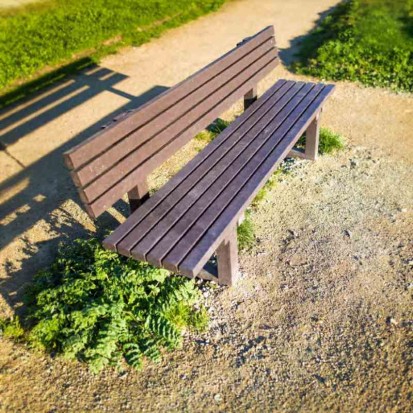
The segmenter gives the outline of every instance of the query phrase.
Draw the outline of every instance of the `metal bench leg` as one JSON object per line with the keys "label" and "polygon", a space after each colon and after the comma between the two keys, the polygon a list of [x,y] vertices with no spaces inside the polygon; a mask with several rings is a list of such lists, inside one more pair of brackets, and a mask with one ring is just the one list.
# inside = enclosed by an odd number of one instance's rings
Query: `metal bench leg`
{"label": "metal bench leg", "polygon": [[244,110],[245,110],[254,103],[257,99],[257,87],[255,86],[244,95]]}
{"label": "metal bench leg", "polygon": [[306,131],[305,159],[316,160],[318,156],[319,136],[319,129],[321,110],[315,117],[308,127]]}
{"label": "metal bench leg", "polygon": [[238,252],[237,238],[236,227],[234,227],[229,234],[223,241],[216,251],[218,268],[218,280],[219,284],[231,286],[235,283],[239,275]]}
{"label": "metal bench leg", "polygon": [[143,181],[138,183],[133,189],[128,192],[128,196],[130,209],[130,213],[132,213],[144,202],[149,198],[149,194],[148,185],[146,180]]}

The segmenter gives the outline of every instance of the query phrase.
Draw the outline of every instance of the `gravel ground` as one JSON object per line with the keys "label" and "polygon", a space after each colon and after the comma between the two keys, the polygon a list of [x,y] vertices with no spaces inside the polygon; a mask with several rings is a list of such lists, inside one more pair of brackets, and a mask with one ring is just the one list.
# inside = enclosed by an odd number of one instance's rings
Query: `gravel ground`
{"label": "gravel ground", "polygon": [[[358,86],[350,83],[340,83],[325,109],[321,123],[346,137],[346,149],[332,156],[322,156],[317,162],[297,161],[252,215],[256,228],[257,242],[253,249],[240,254],[242,278],[235,288],[213,288],[207,283],[202,285],[211,316],[210,331],[204,335],[188,338],[182,350],[167,355],[159,365],[148,364],[142,372],[109,370],[98,376],[89,373],[85,366],[32,352],[23,345],[0,339],[0,412],[114,411],[264,411],[410,412],[413,398],[413,312],[412,308],[413,280],[413,137],[412,96]],[[0,187],[2,236],[0,242],[2,266],[0,310],[9,315],[18,305],[23,285],[36,269],[53,259],[57,242],[81,235],[95,227],[79,206],[71,183],[61,163],[62,149],[92,130],[95,121],[123,104],[106,91],[87,102],[36,127],[19,122],[9,128],[7,152],[0,152],[0,160],[5,177]],[[186,39],[202,42],[204,30],[219,34],[224,16],[228,16],[239,39],[244,29],[235,24],[243,16],[250,23],[255,0],[230,4],[221,12],[176,30],[139,50],[127,50],[104,61],[105,67],[123,66],[126,72],[140,59],[164,50],[163,73],[172,84],[175,73],[170,76],[169,53]],[[315,2],[263,2],[260,11],[263,25],[271,18],[286,31],[295,4],[296,19],[302,22],[284,35],[284,45],[300,33],[304,34],[316,12],[327,8]],[[192,142],[150,178],[151,188],[157,188],[198,150],[199,142]],[[260,90],[265,90],[279,77],[297,78],[280,67],[261,83]],[[97,228],[114,225],[113,217],[123,219],[118,209],[97,221]],[[207,49],[206,58],[218,56],[226,44]],[[132,80],[126,80],[117,88],[136,94]],[[224,116],[230,118],[241,109],[239,103]],[[28,106],[19,106],[13,113],[24,113]],[[189,66],[179,74],[183,77],[194,69]],[[181,69],[186,63],[181,58],[177,64]],[[26,131],[19,140],[16,135],[20,130]],[[153,73],[147,73],[145,80],[152,79]],[[283,12],[281,19],[274,4]]]}

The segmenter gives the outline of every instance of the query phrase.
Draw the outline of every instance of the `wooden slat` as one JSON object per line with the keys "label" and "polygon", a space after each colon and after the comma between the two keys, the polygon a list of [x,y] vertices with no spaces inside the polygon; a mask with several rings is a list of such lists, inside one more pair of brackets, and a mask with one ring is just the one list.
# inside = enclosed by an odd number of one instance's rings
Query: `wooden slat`
{"label": "wooden slat", "polygon": [[88,205],[89,213],[93,216],[98,216],[119,199],[119,194],[127,192],[141,176],[146,176],[162,162],[168,157],[173,155],[177,150],[198,132],[206,127],[226,109],[237,100],[243,96],[250,88],[267,74],[277,66],[278,58],[268,61],[267,65],[254,74],[236,89],[217,103],[213,108],[198,119],[187,129],[172,141],[169,142],[162,150],[151,157],[134,170],[127,174],[123,180],[118,182],[104,194]]}
{"label": "wooden slat", "polygon": [[[189,93],[240,59],[262,43],[274,36],[274,30],[272,26],[269,26],[251,38],[240,47],[235,48],[230,51],[215,61],[141,107],[135,114],[121,124],[116,124],[108,130],[91,137],[86,141],[74,147],[64,155],[66,163],[70,169],[74,169],[78,168],[107,149],[124,136],[155,117],[184,97]],[[96,145],[95,139],[100,143]]]}
{"label": "wooden slat", "polygon": [[[269,52],[274,53],[274,39],[271,38],[215,77],[211,79],[199,88],[191,92],[180,101],[163,112],[156,117],[127,135],[124,139],[118,142],[104,153],[90,162],[82,168],[76,171],[78,182],[85,186],[109,169],[114,169],[114,174],[117,175],[116,167],[112,167],[117,163],[126,157],[130,160],[130,164],[135,166],[155,152],[174,136],[170,132],[168,126],[179,119],[179,127],[183,129],[192,122],[189,114],[194,112],[196,107],[216,91],[250,66],[259,58]],[[158,142],[157,146],[153,143],[155,135]],[[89,197],[87,191],[85,191],[88,199]]]}
{"label": "wooden slat", "polygon": [[[229,148],[237,142],[236,137],[236,133],[241,128],[248,130],[254,124],[254,120],[260,118],[261,114],[256,112],[266,111],[267,103],[274,95],[279,99],[287,91],[293,86],[294,82],[286,81],[281,79],[260,98],[253,107],[251,107],[233,122],[222,132],[215,138],[213,145],[208,145],[165,185],[159,190],[141,207],[137,213],[131,215],[126,222],[109,235],[104,242],[105,248],[115,251],[118,244],[124,238],[152,211],[161,203],[165,201],[178,187],[181,189],[182,185],[185,185],[182,192],[187,192],[191,186],[198,182],[191,179],[186,179],[196,171],[200,177],[210,168],[210,163],[214,163],[221,159]],[[242,135],[238,133],[239,138]]]}
{"label": "wooden slat", "polygon": [[[281,161],[288,153],[309,124],[322,104],[335,87],[331,85],[326,85],[316,99],[312,101],[303,115],[293,123],[291,128],[279,144],[267,157],[253,176],[244,184],[218,217],[209,216],[209,221],[205,218],[206,213],[203,221],[199,223],[200,226],[205,225],[210,221],[211,224],[200,240],[190,252],[179,264],[179,271],[184,274],[192,277],[196,275],[218,246],[224,233],[231,225],[235,225],[239,212],[247,205],[251,202],[253,198]],[[168,262],[171,257],[165,257],[164,265]],[[213,211],[212,208],[207,211]],[[191,236],[187,233],[187,237]]]}
{"label": "wooden slat", "polygon": [[[295,82],[287,82],[275,93],[261,106],[259,111],[257,111],[244,122],[236,130],[230,131],[225,130],[222,134],[228,136],[222,144],[214,141],[214,146],[219,147],[219,151],[215,151],[206,159],[207,154],[202,151],[195,159],[200,165],[182,184],[167,197],[163,198],[161,204],[156,207],[151,214],[146,217],[134,228],[134,233],[122,240],[118,247],[118,251],[124,254],[129,252],[132,247],[160,220],[185,196],[190,201],[194,202],[199,197],[201,192],[205,190],[215,181],[215,177],[227,168],[228,163],[233,161],[246,144],[239,145],[239,141],[249,132],[255,128],[255,131],[260,130],[260,126],[256,126],[258,121],[272,108],[275,103],[279,102],[279,109],[268,116],[275,116],[283,107],[294,93],[289,91]],[[225,156],[234,148],[236,149],[231,156]],[[217,165],[224,158],[225,163]],[[213,174],[206,175],[214,168]],[[250,136],[249,141],[253,139],[254,134]],[[284,103],[280,100],[284,98]]]}
{"label": "wooden slat", "polygon": [[[88,202],[92,202],[103,193],[112,187],[117,182],[123,180],[126,175],[147,159],[151,158],[153,154],[158,152],[169,142],[174,141],[174,138],[183,132],[193,123],[205,116],[215,103],[220,101],[245,82],[251,74],[255,73],[261,68],[274,59],[271,53],[267,53],[230,81],[222,84],[222,86],[207,97],[200,104],[195,106],[182,117],[168,120],[169,126],[158,133],[149,141],[144,144],[95,180],[83,189],[84,196]],[[177,144],[175,150],[180,149]],[[166,155],[162,161],[166,160]]]}
{"label": "wooden slat", "polygon": [[[214,165],[205,177],[187,194],[182,202],[177,203],[164,219],[157,224],[131,251],[131,255],[139,259],[145,259],[156,265],[161,265],[161,259],[187,230],[194,224],[199,216],[210,206],[219,195],[234,177],[238,175],[244,166],[261,148],[274,130],[278,128],[307,93],[313,85],[309,84],[303,87],[304,83],[301,82],[285,94],[279,104],[280,112],[268,112],[249,132],[218,164]],[[158,216],[157,211],[153,211],[156,219]],[[139,226],[135,232],[141,232]],[[175,223],[180,220],[176,227]]]}
{"label": "wooden slat", "polygon": [[[314,93],[317,93],[317,88],[321,89],[321,86],[314,86],[314,84],[305,84],[281,112],[267,123],[259,125],[258,136],[253,137],[252,144],[233,162],[229,162],[227,171],[205,192],[203,197],[198,199],[195,205],[186,212],[182,220],[167,234],[162,239],[146,256],[147,261],[159,266],[162,265],[162,258],[173,248],[178,264],[198,240],[196,234],[200,234],[207,229],[201,217],[204,212],[208,215],[210,210],[219,215],[220,207],[225,208],[224,200],[231,199],[234,195],[267,155],[278,143],[287,129],[291,126],[290,119],[299,117],[305,109],[305,97],[313,94],[308,93],[314,88]],[[138,250],[139,243],[131,253],[135,258],[135,250]],[[149,235],[153,237],[156,232],[154,228]],[[171,259],[167,258],[165,262],[171,263]],[[177,241],[185,235],[181,243]],[[191,228],[196,223],[195,228]]]}

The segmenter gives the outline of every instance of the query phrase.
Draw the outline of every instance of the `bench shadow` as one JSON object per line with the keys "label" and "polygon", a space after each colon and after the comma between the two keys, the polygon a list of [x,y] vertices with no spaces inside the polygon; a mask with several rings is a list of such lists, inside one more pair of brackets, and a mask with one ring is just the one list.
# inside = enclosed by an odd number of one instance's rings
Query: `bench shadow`
{"label": "bench shadow", "polygon": [[[322,12],[318,13],[318,18],[314,22],[313,28],[309,30],[306,34],[297,36],[290,41],[290,46],[287,48],[279,49],[279,56],[282,61],[287,69],[291,71],[292,69],[291,64],[298,60],[299,60],[299,53],[302,43],[315,28],[319,26],[322,21],[337,7],[337,5],[331,7],[327,9]],[[343,1],[339,1],[337,4],[341,3]]]}
{"label": "bench shadow", "polygon": [[[0,182],[0,193],[4,195],[6,200],[0,206],[0,254],[5,254],[4,249],[18,239],[18,251],[9,248],[10,256],[3,256],[3,264],[6,277],[0,280],[0,294],[10,307],[18,311],[25,286],[39,269],[52,261],[60,242],[68,242],[74,238],[100,234],[116,227],[117,221],[112,214],[104,213],[94,223],[85,221],[83,214],[81,218],[65,209],[65,204],[69,199],[82,208],[80,200],[69,174],[63,162],[63,153],[75,145],[90,137],[120,114],[138,107],[169,88],[156,85],[137,97],[116,88],[116,84],[129,77],[102,67],[93,66],[67,82],[57,84],[21,103],[13,105],[1,111],[0,116],[3,133],[0,137],[0,149],[12,160],[20,165],[20,170],[10,177]],[[103,92],[110,92],[128,99],[127,103],[97,121],[74,137],[29,166],[25,166],[9,153],[8,147],[32,132]],[[48,240],[33,242],[25,232],[39,223],[47,229]],[[114,207],[122,216],[128,213],[128,205],[120,200]],[[16,259],[14,253],[22,258]]]}

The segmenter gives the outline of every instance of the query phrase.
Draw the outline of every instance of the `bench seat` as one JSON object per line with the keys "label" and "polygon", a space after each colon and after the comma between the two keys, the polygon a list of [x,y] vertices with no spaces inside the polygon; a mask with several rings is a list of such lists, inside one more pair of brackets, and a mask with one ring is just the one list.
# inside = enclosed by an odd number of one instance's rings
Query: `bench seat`
{"label": "bench seat", "polygon": [[117,252],[190,277],[197,276],[215,252],[222,255],[220,281],[225,284],[232,284],[233,279],[224,279],[235,270],[229,267],[236,265],[236,227],[238,221],[256,194],[260,190],[277,166],[290,152],[296,142],[318,117],[324,102],[335,87],[331,85],[279,80],[177,174],[140,207],[103,242],[104,247]]}

